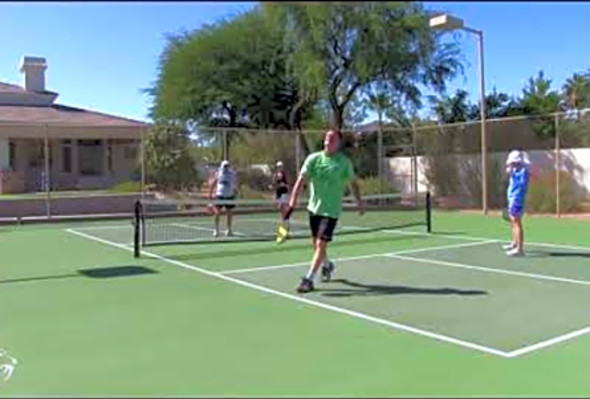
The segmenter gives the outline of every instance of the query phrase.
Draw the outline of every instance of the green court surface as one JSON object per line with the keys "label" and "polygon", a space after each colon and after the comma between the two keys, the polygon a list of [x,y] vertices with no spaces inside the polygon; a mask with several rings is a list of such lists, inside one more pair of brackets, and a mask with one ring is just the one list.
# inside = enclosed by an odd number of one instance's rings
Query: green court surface
{"label": "green court surface", "polygon": [[337,266],[331,283],[316,282],[316,291],[301,296],[293,290],[308,267],[311,252],[309,239],[292,239],[281,245],[271,242],[240,242],[187,244],[145,247],[139,260],[133,257],[131,221],[7,226],[0,228],[0,300],[1,306],[0,365],[11,364],[14,368],[10,378],[0,378],[0,396],[511,396],[590,396],[590,383],[585,366],[590,355],[590,222],[580,220],[526,217],[526,257],[508,259],[501,248],[509,234],[508,225],[497,216],[434,211],[432,234],[426,234],[424,226],[337,236],[329,251]]}

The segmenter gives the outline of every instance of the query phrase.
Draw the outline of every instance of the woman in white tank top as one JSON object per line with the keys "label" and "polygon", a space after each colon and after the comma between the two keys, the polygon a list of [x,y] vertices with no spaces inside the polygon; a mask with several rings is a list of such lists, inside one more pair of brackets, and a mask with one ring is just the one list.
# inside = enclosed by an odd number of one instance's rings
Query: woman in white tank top
{"label": "woman in white tank top", "polygon": [[235,172],[231,168],[229,161],[224,160],[221,164],[212,181],[210,186],[209,199],[213,199],[213,191],[215,191],[215,201],[213,202],[214,216],[214,224],[215,228],[213,233],[214,237],[219,237],[219,223],[221,208],[225,208],[227,219],[227,228],[225,234],[227,236],[233,236],[232,225],[232,209],[236,206],[233,204],[223,204],[218,202],[221,200],[234,200],[237,189],[237,177]]}

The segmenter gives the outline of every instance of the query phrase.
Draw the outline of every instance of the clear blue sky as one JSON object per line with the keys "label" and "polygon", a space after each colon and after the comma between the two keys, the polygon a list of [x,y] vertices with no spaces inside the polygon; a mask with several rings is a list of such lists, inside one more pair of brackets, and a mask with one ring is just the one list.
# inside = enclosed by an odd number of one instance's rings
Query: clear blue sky
{"label": "clear blue sky", "polygon": [[[21,55],[46,56],[49,65],[46,75],[47,88],[60,94],[57,102],[138,119],[146,120],[148,97],[139,91],[154,82],[158,58],[164,46],[166,33],[175,33],[183,29],[192,29],[251,7],[256,3],[239,2],[217,3],[212,2],[80,3],[0,3],[0,81],[20,84],[23,80],[18,69]],[[554,88],[561,87],[566,78],[574,72],[590,68],[590,3],[544,2],[428,2],[427,6],[449,12],[464,19],[467,26],[484,30],[486,90],[491,91],[494,86],[500,91],[518,95],[529,77],[541,69],[554,81]],[[460,32],[458,36],[466,66],[465,75],[450,83],[450,91],[464,87],[476,102],[478,97],[476,38]]]}

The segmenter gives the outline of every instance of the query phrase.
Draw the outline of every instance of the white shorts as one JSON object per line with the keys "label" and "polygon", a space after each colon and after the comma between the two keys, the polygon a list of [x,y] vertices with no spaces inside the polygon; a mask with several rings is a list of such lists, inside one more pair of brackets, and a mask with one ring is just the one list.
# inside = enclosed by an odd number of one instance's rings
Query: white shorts
{"label": "white shorts", "polygon": [[280,197],[276,199],[277,204],[280,205],[287,204],[289,200],[289,197],[287,193],[280,195]]}

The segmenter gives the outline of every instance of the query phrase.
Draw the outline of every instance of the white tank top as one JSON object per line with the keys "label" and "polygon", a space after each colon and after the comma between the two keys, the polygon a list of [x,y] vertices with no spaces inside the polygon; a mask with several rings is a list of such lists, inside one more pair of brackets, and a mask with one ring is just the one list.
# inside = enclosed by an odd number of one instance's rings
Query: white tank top
{"label": "white tank top", "polygon": [[219,168],[217,175],[216,196],[220,196],[227,197],[234,195],[235,185],[235,172],[230,169]]}

